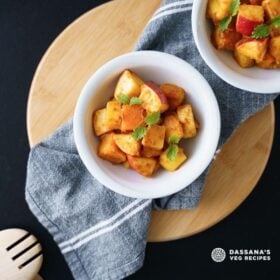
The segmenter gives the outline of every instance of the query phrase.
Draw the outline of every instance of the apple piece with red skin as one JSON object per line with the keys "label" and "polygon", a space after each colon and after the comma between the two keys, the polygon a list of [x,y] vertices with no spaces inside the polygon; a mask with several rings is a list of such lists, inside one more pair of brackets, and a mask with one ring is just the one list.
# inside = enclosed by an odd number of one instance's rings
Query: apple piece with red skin
{"label": "apple piece with red skin", "polygon": [[167,98],[163,92],[160,88],[160,86],[153,82],[147,82],[146,85],[152,89],[158,96],[160,99],[162,104],[168,104]]}
{"label": "apple piece with red skin", "polygon": [[237,21],[236,30],[240,33],[246,36],[251,36],[252,33],[256,26],[257,26],[263,23],[258,21],[253,21],[249,20],[246,18],[242,16],[239,16],[237,19]]}
{"label": "apple piece with red skin", "polygon": [[264,0],[262,3],[262,5],[266,14],[270,20],[274,19],[275,17],[280,15],[280,0]]}
{"label": "apple piece with red skin", "polygon": [[252,33],[256,26],[261,25],[264,21],[264,10],[262,6],[254,5],[240,5],[237,17],[236,24],[236,31],[244,35],[245,36],[251,36]]}
{"label": "apple piece with red skin", "polygon": [[160,86],[153,82],[147,82],[141,86],[141,93],[139,97],[142,101],[142,105],[147,111],[151,113],[154,112],[162,112],[166,111],[169,107],[167,98],[164,93],[160,88]]}

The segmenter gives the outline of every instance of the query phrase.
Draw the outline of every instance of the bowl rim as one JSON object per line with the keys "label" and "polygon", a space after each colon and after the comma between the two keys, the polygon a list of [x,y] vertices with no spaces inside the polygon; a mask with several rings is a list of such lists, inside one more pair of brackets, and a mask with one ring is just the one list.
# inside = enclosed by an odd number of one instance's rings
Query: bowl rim
{"label": "bowl rim", "polygon": [[[74,139],[77,149],[82,161],[93,177],[106,187],[113,191],[126,196],[136,198],[149,199],[163,197],[173,194],[185,188],[195,181],[206,169],[212,160],[215,154],[220,136],[221,126],[221,115],[216,97],[212,89],[204,77],[191,65],[185,61],[173,55],[156,51],[138,51],[124,54],[109,61],[99,68],[97,71],[93,73],[85,84],[81,92],[75,107],[73,122]],[[155,192],[151,190],[149,193],[145,192],[139,192],[131,188],[130,189],[120,186],[118,182],[115,182],[100,168],[90,152],[84,131],[85,127],[85,119],[87,102],[91,98],[93,93],[88,90],[96,79],[100,83],[101,78],[107,73],[108,68],[112,68],[125,58],[132,57],[142,57],[143,55],[148,56],[153,56],[160,59],[161,58],[172,59],[194,73],[204,84],[208,91],[207,93],[209,98],[216,113],[215,118],[216,119],[215,128],[213,132],[213,139],[210,151],[198,170],[193,177],[195,178],[190,182],[171,187],[166,191],[161,193]]]}
{"label": "bowl rim", "polygon": [[[205,47],[202,46],[198,38],[198,18],[201,13],[201,6],[203,2],[209,0],[194,0],[193,2],[191,19],[192,25],[192,31],[195,43],[198,50],[201,56],[206,63],[216,75],[217,75],[223,80],[229,84],[239,89],[255,93],[266,94],[280,93],[280,83],[265,83],[265,87],[263,83],[268,81],[266,80],[257,80],[249,77],[243,76],[232,69],[228,68],[229,75],[225,75],[225,72],[223,68],[224,64],[218,59],[218,61],[213,61],[207,54]],[[206,18],[205,16],[205,20],[209,20]]]}

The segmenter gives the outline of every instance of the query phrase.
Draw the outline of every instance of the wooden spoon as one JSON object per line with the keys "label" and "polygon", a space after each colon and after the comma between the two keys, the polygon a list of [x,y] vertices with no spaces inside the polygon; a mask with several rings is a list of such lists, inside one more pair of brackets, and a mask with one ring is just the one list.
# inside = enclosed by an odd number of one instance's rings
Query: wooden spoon
{"label": "wooden spoon", "polygon": [[8,229],[0,231],[0,280],[37,280],[42,279],[38,274],[42,264],[43,258],[41,245],[35,236],[22,229]]}

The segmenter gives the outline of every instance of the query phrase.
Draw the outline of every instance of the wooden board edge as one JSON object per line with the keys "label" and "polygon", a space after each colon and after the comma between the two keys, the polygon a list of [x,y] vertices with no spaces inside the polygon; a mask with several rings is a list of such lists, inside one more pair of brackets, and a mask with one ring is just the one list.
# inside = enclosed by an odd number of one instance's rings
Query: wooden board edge
{"label": "wooden board edge", "polygon": [[[266,106],[270,106],[270,109],[272,125],[273,129],[270,135],[269,140],[269,150],[263,163],[263,165],[258,174],[257,178],[252,187],[246,195],[239,202],[235,207],[231,209],[223,215],[219,217],[220,218],[216,220],[211,223],[207,224],[207,226],[200,228],[200,229],[184,235],[176,235],[171,237],[173,238],[165,238],[156,240],[154,239],[149,239],[148,237],[148,242],[155,243],[165,242],[172,241],[189,237],[200,233],[214,226],[223,220],[231,214],[239,207],[241,206],[252,192],[256,186],[262,175],[265,169],[270,156],[273,144],[274,137],[275,131],[275,107],[273,102]],[[173,210],[174,212],[179,211],[185,211],[183,210]],[[155,211],[167,211],[165,210],[152,210]]]}
{"label": "wooden board edge", "polygon": [[118,4],[114,1],[110,1],[110,2],[105,3],[84,13],[78,17],[61,31],[58,36],[54,39],[41,58],[33,76],[30,87],[28,95],[26,114],[26,127],[29,146],[32,148],[36,143],[33,142],[31,138],[32,133],[31,130],[31,126],[30,128],[31,123],[30,118],[31,118],[30,114],[31,110],[29,109],[31,105],[31,98],[33,91],[34,93],[35,82],[40,72],[41,68],[44,64],[45,60],[47,59],[49,54],[55,46],[58,41],[63,37],[66,32],[70,29],[79,21],[83,18],[88,16],[93,10],[98,12],[99,10],[106,9],[106,6],[114,4],[116,5]]}

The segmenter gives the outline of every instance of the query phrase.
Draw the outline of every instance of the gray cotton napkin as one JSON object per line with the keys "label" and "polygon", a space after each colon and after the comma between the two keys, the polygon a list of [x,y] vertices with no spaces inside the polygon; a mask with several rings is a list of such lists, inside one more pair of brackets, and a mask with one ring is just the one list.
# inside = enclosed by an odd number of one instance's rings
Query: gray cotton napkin
{"label": "gray cotton napkin", "polygon": [[[68,264],[75,279],[83,280],[96,279],[121,279],[133,273],[143,265],[146,244],[147,232],[152,207],[164,209],[183,209],[197,206],[203,187],[207,171],[202,174],[196,181],[177,194],[154,201],[129,198],[115,193],[101,185],[87,170],[78,155],[73,136],[72,120],[61,127],[52,135],[31,149],[28,163],[26,187],[26,200],[31,210],[38,219],[49,231],[58,245]],[[137,45],[135,50],[156,50],[165,52],[178,56],[193,65],[208,81],[212,87],[217,97],[222,117],[222,128],[220,142],[220,146],[224,143],[241,122],[262,108],[274,99],[277,95],[264,95],[245,92],[231,86],[224,82],[213,73],[204,62],[197,51],[191,32],[191,1],[166,0],[155,14],[147,26]]]}

